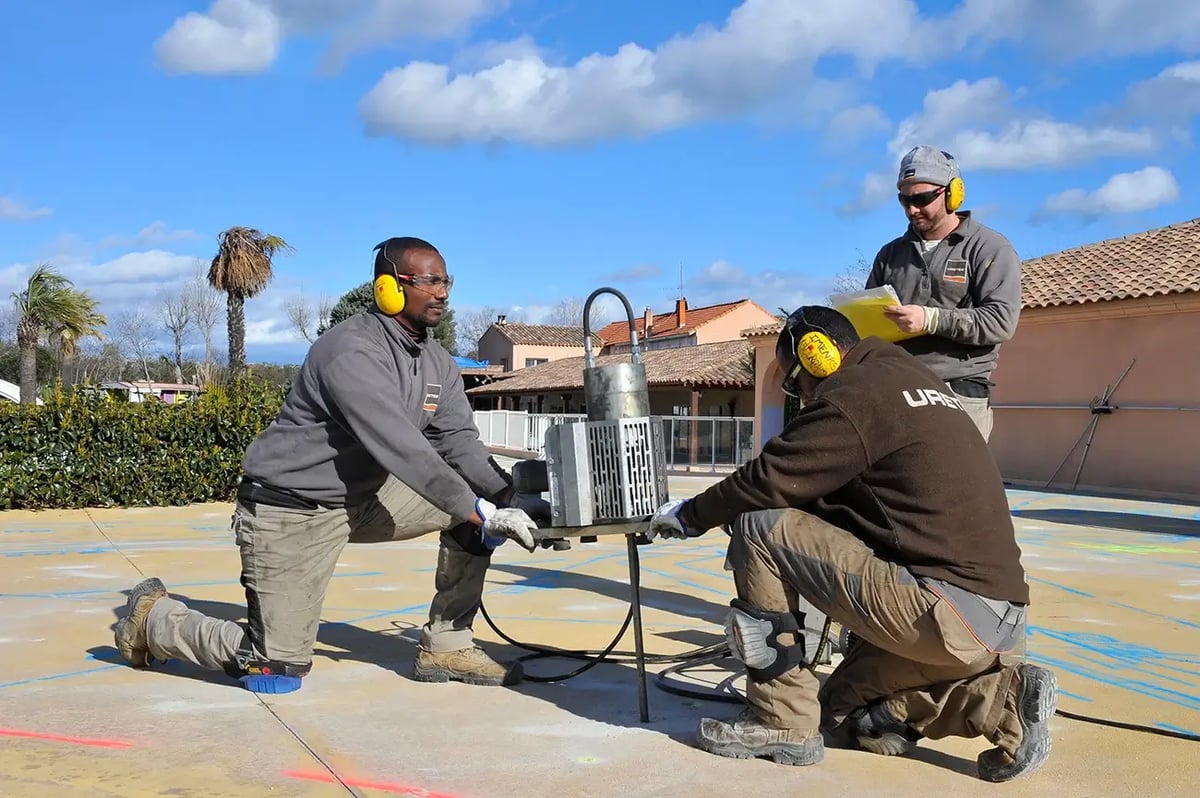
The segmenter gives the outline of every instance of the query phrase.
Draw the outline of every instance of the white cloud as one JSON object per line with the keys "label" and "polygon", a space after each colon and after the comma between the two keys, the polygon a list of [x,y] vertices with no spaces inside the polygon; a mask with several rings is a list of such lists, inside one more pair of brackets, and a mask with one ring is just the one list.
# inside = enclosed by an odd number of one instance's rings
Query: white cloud
{"label": "white cloud", "polygon": [[1012,92],[999,78],[991,77],[972,82],[960,80],[944,88],[927,92],[920,111],[902,120],[888,145],[889,165],[865,177],[856,198],[841,209],[845,212],[859,212],[878,207],[895,192],[896,168],[904,152],[921,143],[936,146],[954,155],[966,177],[971,171],[1019,171],[1039,169],[1060,169],[1100,158],[1153,152],[1160,144],[1160,139],[1150,128],[1128,129],[1104,124],[1092,125],[1055,120],[1038,111],[1022,107],[1019,102],[1024,92]]}
{"label": "white cloud", "polygon": [[1200,113],[1200,61],[1186,61],[1167,67],[1154,77],[1137,83],[1129,88],[1124,105],[1120,110],[1123,115],[1176,124],[1187,124]]}
{"label": "white cloud", "polygon": [[103,249],[112,248],[132,248],[153,246],[194,239],[199,236],[195,231],[184,229],[171,229],[165,222],[155,221],[132,236],[124,235],[110,235],[100,241],[99,247]]}
{"label": "white cloud", "polygon": [[12,198],[0,196],[0,220],[6,220],[27,221],[52,215],[52,209],[45,207],[35,208]]}
{"label": "white cloud", "polygon": [[833,277],[816,277],[794,271],[781,271],[767,270],[753,273],[722,258],[711,263],[705,270],[688,281],[686,291],[689,307],[699,307],[746,298],[753,300],[770,312],[777,313],[783,308],[788,312],[804,304],[824,304],[832,289]]}
{"label": "white cloud", "polygon": [[[814,85],[813,64],[824,55],[849,55],[865,75],[882,59],[911,56],[906,43],[919,25],[915,5],[907,0],[850,0],[806,6],[790,0],[748,0],[733,10],[720,28],[704,25],[687,35],[677,36],[651,50],[635,43],[624,44],[611,55],[592,54],[567,67],[549,64],[538,55],[523,55],[475,72],[453,74],[447,65],[419,61],[388,71],[362,99],[359,109],[370,134],[395,136],[431,143],[516,141],[537,145],[557,145],[616,137],[650,135],[693,123],[750,112],[786,89],[797,108]],[[874,23],[864,27],[861,20],[870,17]]]}
{"label": "white cloud", "polygon": [[886,114],[877,106],[870,104],[862,104],[843,109],[838,112],[829,120],[826,133],[829,138],[841,142],[851,141],[864,136],[887,130],[891,124]]}
{"label": "white cloud", "polygon": [[478,20],[507,7],[509,0],[215,0],[205,12],[191,12],[177,19],[153,46],[160,67],[174,74],[241,75],[263,72],[276,62],[287,38],[303,36],[326,37],[331,41],[320,66],[327,71],[338,69],[350,55],[376,48],[407,37],[438,38],[456,36]]}
{"label": "white cloud", "polygon": [[254,74],[263,71],[275,61],[281,46],[281,21],[269,7],[254,0],[216,0],[206,13],[192,12],[176,20],[169,30],[154,44],[156,60],[168,72],[179,74],[224,75]]}
{"label": "white cloud", "polygon": [[1134,172],[1115,174],[1100,187],[1092,191],[1076,188],[1053,195],[1047,199],[1042,209],[1042,215],[1072,215],[1087,218],[1094,218],[1110,214],[1143,212],[1176,201],[1180,195],[1180,187],[1171,172],[1160,167],[1150,166]]}
{"label": "white cloud", "polygon": [[937,38],[948,52],[977,50],[982,46],[1001,41],[1032,43],[1042,54],[1061,60],[1069,60],[1091,54],[1130,55],[1168,49],[1195,52],[1200,50],[1200,5],[1186,0],[1053,0],[965,0],[954,12],[939,22]]}

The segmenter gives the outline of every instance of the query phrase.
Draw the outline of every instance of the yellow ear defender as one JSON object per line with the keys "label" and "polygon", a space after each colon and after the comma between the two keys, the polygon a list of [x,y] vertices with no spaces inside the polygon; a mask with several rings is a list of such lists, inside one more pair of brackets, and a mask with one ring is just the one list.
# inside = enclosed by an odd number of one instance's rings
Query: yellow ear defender
{"label": "yellow ear defender", "polygon": [[951,179],[944,193],[946,211],[953,212],[962,206],[965,196],[965,188],[963,180],[959,176]]}
{"label": "yellow ear defender", "polygon": [[[952,213],[961,207],[965,198],[965,185],[961,177],[955,176],[949,182],[944,193],[945,205],[947,211]],[[943,150],[942,154],[951,165],[956,173],[958,169],[954,156]]]}
{"label": "yellow ear defender", "polygon": [[374,294],[376,303],[382,312],[389,315],[396,315],[402,312],[406,304],[406,298],[404,290],[395,275],[385,274],[374,278]]}
{"label": "yellow ear defender", "polygon": [[802,336],[796,346],[796,354],[798,361],[807,372],[816,378],[825,378],[833,374],[841,367],[841,354],[829,336],[822,332],[810,331]]}

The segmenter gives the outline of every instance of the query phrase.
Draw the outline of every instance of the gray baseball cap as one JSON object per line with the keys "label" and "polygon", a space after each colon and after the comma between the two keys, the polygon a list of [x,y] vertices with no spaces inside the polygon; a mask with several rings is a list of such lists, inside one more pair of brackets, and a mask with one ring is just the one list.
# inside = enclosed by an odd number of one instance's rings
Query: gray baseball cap
{"label": "gray baseball cap", "polygon": [[941,186],[947,186],[953,178],[961,177],[957,163],[949,153],[927,145],[921,145],[913,148],[904,156],[900,164],[897,184],[898,188],[907,183],[925,183]]}

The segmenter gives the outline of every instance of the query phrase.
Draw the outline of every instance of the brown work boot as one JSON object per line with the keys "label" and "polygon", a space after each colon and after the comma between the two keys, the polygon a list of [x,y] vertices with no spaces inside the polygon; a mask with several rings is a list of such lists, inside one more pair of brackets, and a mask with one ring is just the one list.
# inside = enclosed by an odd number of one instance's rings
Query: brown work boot
{"label": "brown work boot", "polygon": [[1002,782],[1033,772],[1042,766],[1049,757],[1052,740],[1048,725],[1057,708],[1057,689],[1056,678],[1052,671],[1035,665],[1023,664],[1018,667],[1015,689],[1006,699],[1005,712],[1015,713],[1022,732],[1021,740],[1014,751],[1007,751],[999,747],[982,752],[977,759],[978,774],[981,779],[993,782]]}
{"label": "brown work boot", "polygon": [[414,667],[413,676],[416,681],[429,682],[459,681],[467,684],[485,686],[507,686],[519,683],[523,678],[523,668],[519,662],[504,664],[497,662],[479,647],[445,652],[436,652],[420,649]]}
{"label": "brown work boot", "polygon": [[146,627],[149,613],[156,601],[168,595],[164,585],[157,577],[150,577],[137,584],[128,594],[125,616],[118,620],[114,632],[115,645],[122,657],[135,667],[141,668],[148,667],[152,659],[148,648]]}
{"label": "brown work boot", "polygon": [[823,761],[824,744],[821,732],[772,728],[759,719],[753,707],[747,707],[732,722],[708,718],[702,719],[697,730],[697,744],[703,750],[721,756],[744,759],[759,757],[767,757],[780,764],[799,765],[812,765]]}

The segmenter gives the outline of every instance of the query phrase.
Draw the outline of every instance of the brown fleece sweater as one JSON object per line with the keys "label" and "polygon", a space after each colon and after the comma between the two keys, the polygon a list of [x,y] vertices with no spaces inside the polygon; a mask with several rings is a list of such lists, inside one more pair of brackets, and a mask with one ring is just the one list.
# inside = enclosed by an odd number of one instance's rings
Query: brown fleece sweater
{"label": "brown fleece sweater", "polygon": [[915,575],[941,579],[991,599],[1029,603],[1029,592],[1001,475],[982,436],[939,378],[905,350],[876,338],[868,338],[848,352],[839,371],[821,382],[810,401],[781,433],[767,441],[758,457],[684,504],[680,518],[692,528],[706,530],[729,523],[742,512],[787,507],[802,509],[848,531],[866,543],[879,557],[909,568]]}

